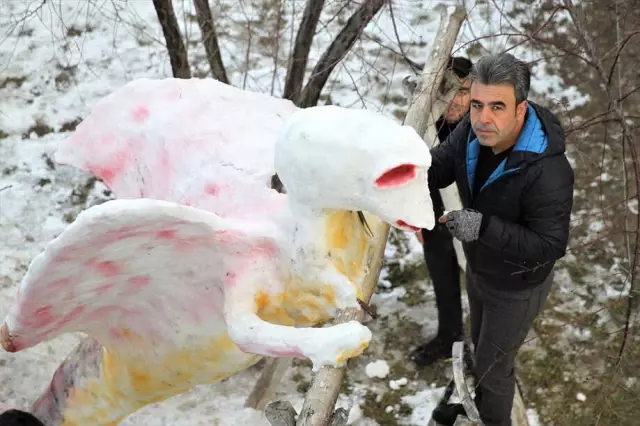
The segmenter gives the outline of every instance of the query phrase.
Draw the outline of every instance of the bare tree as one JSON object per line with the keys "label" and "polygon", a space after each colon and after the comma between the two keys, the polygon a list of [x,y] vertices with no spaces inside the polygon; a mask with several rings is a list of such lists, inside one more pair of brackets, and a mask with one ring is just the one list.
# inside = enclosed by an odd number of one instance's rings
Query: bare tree
{"label": "bare tree", "polygon": [[302,85],[306,70],[310,50],[313,38],[325,1],[323,0],[309,0],[306,5],[303,17],[296,38],[293,53],[289,61],[284,91],[283,98],[291,100],[295,102],[299,97],[302,89]]}
{"label": "bare tree", "polygon": [[172,5],[171,0],[153,0],[154,7],[164,35],[174,77],[179,78],[191,78],[191,72],[188,60],[186,47],[181,35],[177,19]]}
{"label": "bare tree", "polygon": [[375,15],[379,12],[386,0],[365,0],[358,10],[351,16],[342,30],[336,37],[322,56],[312,71],[310,78],[303,90],[296,104],[302,107],[309,107],[317,104],[321,92],[331,73],[349,51],[364,29]]}
{"label": "bare tree", "polygon": [[[333,70],[349,52],[354,44],[362,34],[365,28],[388,0],[365,0],[351,16],[313,68],[306,85],[303,85],[309,59],[310,50],[318,23],[325,4],[325,0],[308,0],[305,9],[301,23],[297,31],[293,52],[288,62],[283,98],[292,100],[299,107],[307,107],[316,105],[323,89]],[[154,0],[154,5],[163,30],[174,76],[184,78],[191,78],[186,49],[181,37],[176,17],[170,0]],[[225,83],[229,82],[220,52],[219,42],[211,9],[207,0],[194,0],[197,20],[202,33],[203,42],[213,77]],[[274,185],[278,186],[276,177]]]}
{"label": "bare tree", "polygon": [[207,58],[214,78],[224,83],[229,83],[224,66],[220,51],[216,29],[209,4],[207,0],[194,0],[194,2],[198,23],[201,30],[203,43],[207,54]]}

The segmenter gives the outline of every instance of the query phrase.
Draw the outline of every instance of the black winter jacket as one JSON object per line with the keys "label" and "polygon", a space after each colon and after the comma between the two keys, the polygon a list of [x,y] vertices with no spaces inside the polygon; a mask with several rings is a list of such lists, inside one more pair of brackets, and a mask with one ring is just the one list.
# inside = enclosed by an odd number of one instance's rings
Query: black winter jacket
{"label": "black winter jacket", "polygon": [[436,187],[444,188],[456,181],[463,207],[477,210],[483,213],[483,230],[479,239],[473,242],[463,244],[469,267],[473,273],[480,275],[501,290],[520,290],[540,284],[550,273],[556,260],[564,256],[568,242],[570,218],[573,201],[574,173],[565,155],[564,132],[557,118],[548,110],[529,101],[525,124],[514,149],[489,177],[476,197],[472,193],[475,168],[480,146],[471,127],[468,113],[445,142],[431,149],[432,165],[429,171],[429,178]]}

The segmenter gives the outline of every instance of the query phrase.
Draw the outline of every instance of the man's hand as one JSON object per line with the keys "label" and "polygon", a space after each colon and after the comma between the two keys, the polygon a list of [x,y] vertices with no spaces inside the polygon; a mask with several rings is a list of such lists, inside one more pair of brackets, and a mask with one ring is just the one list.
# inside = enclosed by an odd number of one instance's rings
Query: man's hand
{"label": "man's hand", "polygon": [[424,245],[424,239],[422,234],[422,230],[418,231],[415,234],[417,238],[420,243],[420,244]]}
{"label": "man's hand", "polygon": [[452,211],[445,214],[439,218],[439,223],[445,223],[450,232],[454,237],[463,242],[469,242],[477,240],[479,238],[482,221],[482,213],[471,209],[464,209],[462,210]]}

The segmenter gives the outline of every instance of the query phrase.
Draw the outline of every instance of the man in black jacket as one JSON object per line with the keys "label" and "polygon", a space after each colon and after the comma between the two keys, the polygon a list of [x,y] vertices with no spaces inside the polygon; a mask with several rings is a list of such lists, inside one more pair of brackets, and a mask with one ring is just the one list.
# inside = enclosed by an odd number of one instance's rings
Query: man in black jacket
{"label": "man in black jacket", "polygon": [[[424,366],[429,365],[440,359],[450,357],[453,343],[461,338],[463,334],[463,319],[460,284],[460,270],[454,248],[453,239],[445,224],[437,223],[433,230],[422,229],[417,235],[422,244],[425,260],[434,288],[438,313],[438,327],[437,334],[411,352],[410,357],[417,365]],[[468,77],[472,67],[472,63],[469,59],[462,57],[451,57],[447,66],[460,80],[460,86],[456,94],[441,117],[436,121],[436,126],[440,143],[444,142],[469,110],[470,94],[470,81]],[[429,188],[436,217],[440,217],[444,212],[444,205],[438,188],[430,184]]]}
{"label": "man in black jacket", "polygon": [[557,118],[548,110],[527,100],[531,76],[526,65],[508,53],[482,57],[474,66],[471,75],[471,111],[444,143],[432,149],[432,166],[429,171],[429,180],[440,189],[457,182],[464,209],[447,213],[438,220],[446,225],[453,236],[462,241],[467,260],[467,289],[470,308],[471,329],[477,380],[476,403],[485,426],[511,426],[510,416],[515,389],[514,360],[535,318],[541,310],[550,292],[555,261],[564,256],[568,242],[570,217],[573,200],[574,175],[565,153],[564,132]]}

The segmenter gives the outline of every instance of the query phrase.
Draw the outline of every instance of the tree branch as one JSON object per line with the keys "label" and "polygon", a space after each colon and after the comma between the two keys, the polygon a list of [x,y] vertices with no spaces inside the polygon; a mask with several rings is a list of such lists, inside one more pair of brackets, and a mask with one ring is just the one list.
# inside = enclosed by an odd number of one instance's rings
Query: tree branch
{"label": "tree branch", "polygon": [[185,45],[181,35],[178,22],[172,5],[171,0],[153,0],[154,7],[164,35],[167,49],[169,56],[174,78],[191,78],[191,74]]}
{"label": "tree branch", "polygon": [[307,1],[302,21],[296,36],[295,44],[292,56],[290,58],[285,83],[283,98],[288,99],[297,104],[300,94],[308,60],[309,53],[318,22],[325,2],[324,0],[309,0]]}
{"label": "tree branch", "polygon": [[224,83],[229,84],[229,82],[220,52],[216,29],[209,4],[207,0],[194,0],[194,2],[198,24],[201,30],[203,43],[207,54],[207,58],[214,78]]}
{"label": "tree branch", "polygon": [[364,29],[381,8],[387,0],[366,0],[349,19],[344,27],[333,41],[329,47],[324,53],[314,68],[312,73],[299,98],[298,106],[303,107],[308,107],[316,105],[320,96],[321,92],[331,73],[336,66],[349,51]]}

